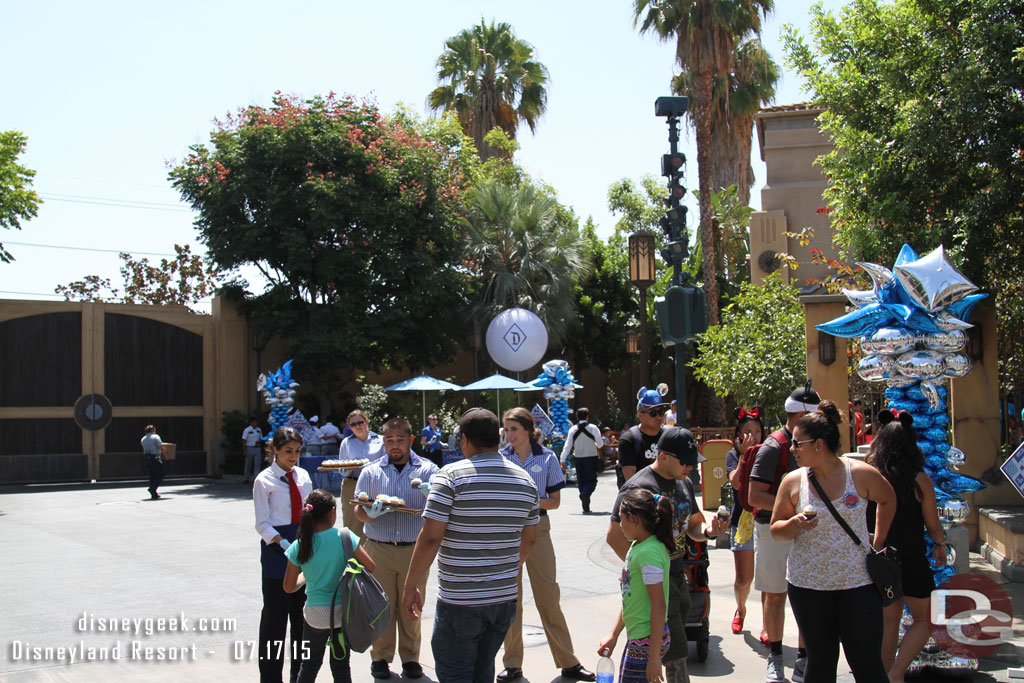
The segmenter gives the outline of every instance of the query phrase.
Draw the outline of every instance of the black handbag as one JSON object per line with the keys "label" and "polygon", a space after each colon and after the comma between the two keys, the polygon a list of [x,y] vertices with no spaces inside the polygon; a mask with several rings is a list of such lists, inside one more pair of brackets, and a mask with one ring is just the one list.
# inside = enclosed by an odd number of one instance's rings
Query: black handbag
{"label": "black handbag", "polygon": [[[866,568],[881,598],[882,606],[886,607],[902,599],[901,570],[896,548],[887,546],[880,551],[869,548],[866,558]],[[810,471],[808,477],[819,496],[837,522],[851,538],[857,546],[861,546],[862,542],[842,517],[837,512],[820,484]]]}

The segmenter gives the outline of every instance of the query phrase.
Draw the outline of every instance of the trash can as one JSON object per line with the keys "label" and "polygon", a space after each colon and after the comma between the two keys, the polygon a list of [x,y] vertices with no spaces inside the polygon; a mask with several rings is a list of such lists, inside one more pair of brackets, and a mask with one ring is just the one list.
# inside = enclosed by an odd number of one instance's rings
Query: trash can
{"label": "trash can", "polygon": [[707,460],[701,464],[701,474],[703,510],[716,510],[722,503],[721,491],[722,485],[728,481],[726,470],[726,455],[733,446],[731,440],[720,439],[706,441],[702,447],[702,453]]}

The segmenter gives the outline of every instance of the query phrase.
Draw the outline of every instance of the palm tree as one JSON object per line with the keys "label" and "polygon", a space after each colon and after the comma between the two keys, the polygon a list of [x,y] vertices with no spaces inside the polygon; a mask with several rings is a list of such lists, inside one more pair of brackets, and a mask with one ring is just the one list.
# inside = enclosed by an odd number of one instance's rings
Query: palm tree
{"label": "palm tree", "polygon": [[[754,115],[774,99],[776,85],[780,76],[780,69],[763,46],[758,37],[744,39],[736,48],[733,55],[733,67],[725,77],[716,77],[713,83],[711,168],[710,172],[712,191],[719,192],[731,185],[736,185],[738,201],[743,206],[749,205],[750,192],[754,179],[750,158]],[[676,94],[689,96],[694,103],[696,99],[693,72],[686,70],[672,78],[672,89]]]}
{"label": "palm tree", "polygon": [[714,237],[711,209],[711,160],[713,84],[715,77],[725,77],[733,67],[733,57],[738,37],[750,33],[759,35],[762,16],[773,10],[773,0],[634,0],[634,22],[642,33],[653,30],[664,40],[675,38],[677,59],[681,68],[693,74],[695,99],[692,114],[696,130],[699,197],[700,231],[708,325],[719,325],[718,287],[716,280]]}
{"label": "palm tree", "polygon": [[525,122],[532,132],[546,108],[548,71],[543,64],[535,60],[532,46],[516,37],[509,23],[492,23],[488,26],[483,20],[478,24],[446,40],[446,49],[437,59],[439,85],[428,97],[428,106],[434,110],[456,111],[463,130],[472,138],[481,157],[485,161],[499,152],[484,142],[484,136],[495,127],[500,127],[514,140],[520,122]]}
{"label": "palm tree", "polygon": [[574,284],[587,275],[589,268],[582,244],[574,232],[561,226],[558,219],[559,205],[555,199],[527,184],[514,187],[494,181],[486,181],[472,189],[468,210],[465,261],[472,272],[479,274],[483,290],[481,298],[474,308],[474,317],[484,323],[508,307],[520,307],[535,312],[546,325],[551,343],[558,343],[563,339],[574,312]]}

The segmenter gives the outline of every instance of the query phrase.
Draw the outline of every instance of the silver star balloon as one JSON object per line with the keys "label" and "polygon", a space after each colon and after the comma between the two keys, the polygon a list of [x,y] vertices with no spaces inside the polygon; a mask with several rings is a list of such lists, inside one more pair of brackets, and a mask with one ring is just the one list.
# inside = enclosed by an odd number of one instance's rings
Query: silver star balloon
{"label": "silver star balloon", "polygon": [[959,272],[945,256],[943,245],[915,261],[903,264],[895,267],[895,276],[916,304],[927,310],[936,313],[953,303],[978,290],[978,288]]}

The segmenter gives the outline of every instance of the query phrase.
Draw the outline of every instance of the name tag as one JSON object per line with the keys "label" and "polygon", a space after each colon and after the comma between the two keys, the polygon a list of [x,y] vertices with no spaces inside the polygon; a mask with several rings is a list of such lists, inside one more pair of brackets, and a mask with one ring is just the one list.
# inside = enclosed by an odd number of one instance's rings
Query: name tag
{"label": "name tag", "polygon": [[539,473],[543,471],[542,467],[538,465],[535,465],[530,468],[532,472],[537,473]]}

